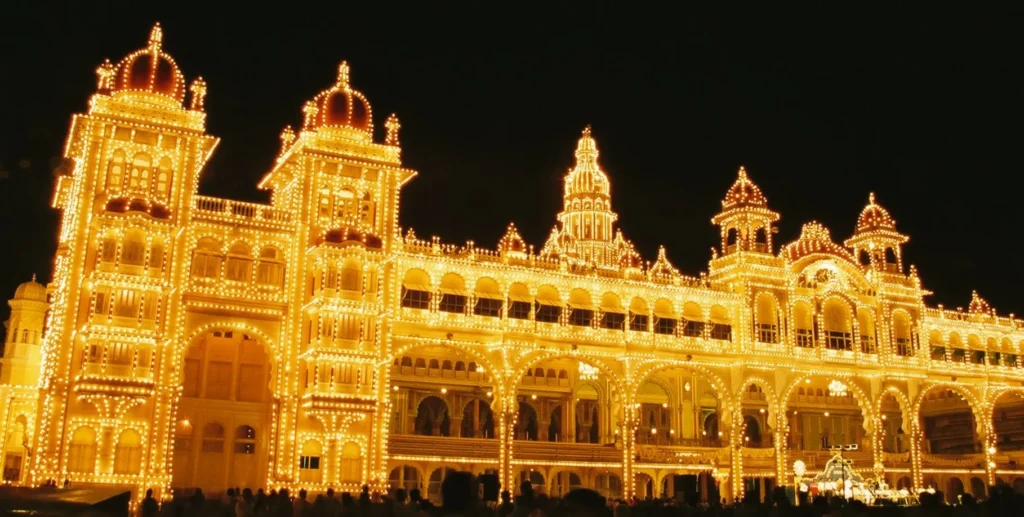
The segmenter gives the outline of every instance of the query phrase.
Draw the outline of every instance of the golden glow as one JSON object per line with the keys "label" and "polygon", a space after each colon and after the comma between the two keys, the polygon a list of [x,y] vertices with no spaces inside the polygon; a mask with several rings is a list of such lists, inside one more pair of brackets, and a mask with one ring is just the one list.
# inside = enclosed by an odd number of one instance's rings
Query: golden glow
{"label": "golden glow", "polygon": [[[13,322],[39,337],[33,344],[8,336],[0,387],[11,403],[0,416],[5,434],[21,428],[34,453],[18,482],[37,485],[51,479],[126,484],[169,496],[171,487],[202,482],[196,455],[220,452],[261,465],[250,486],[385,490],[398,482],[425,484],[442,467],[495,470],[504,486],[516,486],[521,475],[541,475],[550,489],[563,471],[579,474],[585,485],[627,497],[673,473],[710,472],[724,497],[743,497],[745,477],[790,481],[787,465],[812,470],[813,453],[796,446],[804,423],[824,417],[860,440],[856,467],[877,476],[909,475],[913,487],[923,486],[925,475],[984,474],[991,485],[1021,453],[998,450],[993,415],[999,397],[1022,393],[1024,326],[973,292],[968,311],[925,307],[922,283],[913,265],[905,273],[900,248],[907,240],[872,194],[843,245],[819,222],[806,223],[798,240],[777,250],[773,240],[779,215],[743,167],[712,220],[722,234],[705,273],[682,275],[663,246],[647,261],[615,226],[610,175],[600,167],[595,133],[588,125],[576,142],[574,167],[566,174],[558,222],[539,252],[510,223],[495,248],[422,239],[398,226],[401,188],[417,174],[402,167],[398,116],[387,117],[383,142],[375,142],[369,99],[353,88],[350,65],[342,61],[336,81],[301,108],[302,126],[282,131],[280,153],[258,186],[271,192],[271,204],[249,203],[198,195],[199,175],[219,141],[205,132],[207,83],[198,77],[189,85],[163,47],[163,30],[156,26],[146,47],[116,64],[103,62],[87,113],[74,116],[64,151],[76,168],[57,182],[53,202],[63,215],[46,311],[45,289],[25,284],[11,302]],[[966,466],[923,450],[925,401],[942,390],[955,391],[977,419],[978,451]],[[240,404],[261,404],[261,418],[248,422],[223,420]],[[241,351],[233,364],[217,357],[216,343],[230,334]],[[902,422],[906,450],[883,452],[895,420]],[[267,398],[251,403],[247,385],[262,385],[265,358]],[[171,67],[166,78],[155,66],[134,77],[128,72],[155,62]],[[882,399],[889,394],[898,404],[884,415]],[[964,362],[961,348],[981,359]]]}

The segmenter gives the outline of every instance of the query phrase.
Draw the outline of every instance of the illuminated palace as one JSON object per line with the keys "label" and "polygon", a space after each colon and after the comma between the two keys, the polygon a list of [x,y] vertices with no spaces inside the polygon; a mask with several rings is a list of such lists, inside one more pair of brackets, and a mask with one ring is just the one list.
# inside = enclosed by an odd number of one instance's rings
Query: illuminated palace
{"label": "illuminated palace", "polygon": [[271,193],[269,205],[202,196],[196,185],[219,140],[206,132],[205,82],[186,79],[163,46],[158,25],[144,48],[98,68],[98,90],[71,123],[64,151],[72,172],[58,178],[52,204],[63,214],[51,285],[24,283],[11,301],[2,364],[4,479],[37,485],[51,479],[158,489],[201,487],[211,494],[233,486],[357,490],[417,487],[434,500],[451,469],[496,474],[506,489],[528,480],[551,496],[588,486],[610,496],[681,495],[730,498],[792,484],[798,459],[814,474],[840,445],[861,476],[885,478],[892,486],[984,494],[997,481],[1024,486],[1024,321],[1000,315],[975,293],[967,309],[925,306],[926,289],[900,252],[907,239],[873,195],[858,217],[851,213],[852,236],[839,244],[819,222],[806,223],[795,241],[779,247],[773,239],[779,217],[745,170],[724,180],[722,210],[711,219],[722,235],[704,275],[685,276],[674,268],[665,249],[646,261],[616,226],[609,175],[601,168],[596,140],[588,127],[576,141],[575,164],[564,178],[564,205],[545,244],[534,248],[510,225],[494,249],[423,239],[399,225],[400,191],[418,173],[402,166],[398,117],[389,115],[377,139],[369,101],[352,86],[349,67],[342,62],[335,82],[302,106],[302,128],[283,130],[279,155],[258,185]]}

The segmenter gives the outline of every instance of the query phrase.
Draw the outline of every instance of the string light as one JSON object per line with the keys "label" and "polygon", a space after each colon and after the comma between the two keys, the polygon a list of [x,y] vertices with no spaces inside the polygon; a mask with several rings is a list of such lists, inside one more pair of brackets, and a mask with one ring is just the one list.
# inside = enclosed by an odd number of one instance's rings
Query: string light
{"label": "string light", "polygon": [[[916,267],[905,272],[901,248],[908,240],[872,193],[849,239],[838,245],[824,224],[807,222],[797,240],[775,251],[776,213],[743,167],[712,220],[720,228],[721,247],[713,250],[707,273],[687,277],[671,264],[664,246],[647,262],[615,226],[609,175],[601,168],[594,130],[587,126],[576,142],[575,165],[564,177],[563,208],[548,239],[537,253],[511,223],[495,249],[423,239],[398,227],[400,189],[418,173],[402,167],[398,116],[387,117],[383,142],[374,142],[370,101],[352,87],[352,69],[342,61],[335,82],[302,107],[303,125],[282,131],[279,155],[258,186],[273,192],[270,205],[198,195],[199,174],[219,141],[205,132],[207,83],[198,77],[190,86],[163,46],[163,29],[155,26],[145,47],[116,63],[101,63],[87,113],[75,116],[63,151],[75,169],[57,179],[52,204],[63,211],[49,297],[31,285],[11,302],[14,327],[42,335],[34,360],[14,361],[26,345],[8,335],[0,387],[4,436],[22,425],[32,453],[28,485],[71,476],[76,480],[156,489],[165,500],[174,481],[176,426],[192,427],[184,385],[190,347],[221,328],[244,332],[265,350],[272,366],[266,434],[265,486],[387,490],[391,471],[409,463],[424,471],[443,465],[493,465],[503,485],[512,487],[517,470],[535,469],[548,477],[563,468],[620,476],[625,497],[635,493],[635,477],[658,469],[711,472],[725,494],[743,497],[743,478],[774,477],[785,485],[792,429],[786,414],[807,416],[798,394],[816,378],[828,380],[828,397],[857,399],[876,472],[910,473],[913,486],[923,486],[922,473],[974,473],[923,452],[922,401],[938,388],[955,390],[979,419],[980,461],[990,485],[1001,472],[992,415],[999,396],[1022,392],[1024,327],[1014,316],[1002,316],[974,291],[967,311],[925,307]],[[494,430],[492,456],[405,454],[395,418],[428,393],[454,405],[486,396]],[[566,460],[553,460],[521,443],[523,407],[532,403],[547,412],[559,404],[597,409],[597,422],[570,410],[574,424],[597,427],[600,439],[617,442],[618,449],[565,443]],[[898,400],[910,445],[905,457],[884,454],[881,400],[889,392]],[[756,414],[775,435],[770,457],[752,448],[742,418],[752,402],[744,392],[752,383],[764,391]],[[120,437],[139,433],[144,460],[130,472],[114,473]],[[641,388],[673,377],[670,371],[686,373],[666,401],[649,402]],[[712,395],[718,430],[694,426],[703,395]],[[323,455],[318,479],[312,481],[302,464],[306,445]],[[647,427],[644,403],[659,404],[669,420]],[[438,367],[401,362],[435,348]],[[686,445],[637,444],[641,427],[652,437]],[[94,447],[92,471],[80,464],[79,447]],[[455,355],[470,360],[476,369],[444,367]],[[90,444],[74,442],[79,428],[99,436]],[[959,363],[960,350],[982,361]],[[692,463],[689,451],[708,461]]]}

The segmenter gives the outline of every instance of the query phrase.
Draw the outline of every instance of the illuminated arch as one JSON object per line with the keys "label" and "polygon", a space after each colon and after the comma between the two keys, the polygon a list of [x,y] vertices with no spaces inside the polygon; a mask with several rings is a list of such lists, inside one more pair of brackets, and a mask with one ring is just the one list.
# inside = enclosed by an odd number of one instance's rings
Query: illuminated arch
{"label": "illuminated arch", "polygon": [[639,390],[647,380],[664,371],[677,368],[687,370],[706,379],[712,387],[713,394],[720,404],[723,413],[727,412],[731,398],[726,384],[719,376],[706,367],[691,362],[677,361],[651,360],[639,366],[635,376],[635,380],[629,393],[630,400],[634,400]]}
{"label": "illuminated arch", "polygon": [[475,350],[470,346],[457,341],[422,338],[413,338],[419,341],[407,344],[395,350],[390,357],[381,362],[381,364],[391,364],[398,359],[416,349],[432,347],[440,347],[453,349],[468,356],[479,364],[484,366],[486,375],[493,379],[494,388],[500,392],[502,388],[502,373],[486,356]]}
{"label": "illuminated arch", "polygon": [[516,388],[522,380],[528,370],[530,370],[542,362],[561,359],[567,359],[580,361],[596,368],[611,381],[614,389],[620,393],[625,394],[626,391],[617,374],[609,367],[604,362],[588,356],[576,351],[551,351],[546,353],[542,352],[540,356],[529,359],[508,379],[511,393],[514,393]]}
{"label": "illuminated arch", "polygon": [[209,331],[221,329],[228,330],[237,330],[242,331],[247,334],[256,336],[259,343],[268,349],[268,357],[273,363],[274,354],[277,350],[275,343],[268,335],[259,328],[245,322],[237,321],[229,322],[215,322],[206,324],[197,328],[189,335],[181,339],[178,344],[175,351],[177,355],[183,358],[189,347],[193,341],[204,334]]}
{"label": "illuminated arch", "polygon": [[[979,426],[985,425],[985,416],[990,414],[987,410],[987,405],[984,400],[980,400],[972,391],[952,382],[932,382],[921,390],[913,404],[913,408],[912,419],[919,428],[920,426],[921,412],[921,407],[927,395],[932,391],[936,389],[945,389],[953,391],[964,397],[976,421],[976,432],[979,437],[983,436],[983,432],[987,429]],[[990,426],[991,419],[988,420]]]}
{"label": "illuminated arch", "polygon": [[[852,393],[859,407],[864,418],[864,425],[872,427],[864,429],[870,433],[875,426],[876,413],[871,399],[861,387],[856,384],[854,377],[847,375],[835,375],[819,373],[814,374],[805,374],[798,377],[789,385],[784,393],[780,403],[780,411],[783,415],[788,409],[788,404],[790,399],[793,394],[801,384],[814,377],[839,380],[845,384]],[[879,408],[881,403],[881,397],[879,400]]]}

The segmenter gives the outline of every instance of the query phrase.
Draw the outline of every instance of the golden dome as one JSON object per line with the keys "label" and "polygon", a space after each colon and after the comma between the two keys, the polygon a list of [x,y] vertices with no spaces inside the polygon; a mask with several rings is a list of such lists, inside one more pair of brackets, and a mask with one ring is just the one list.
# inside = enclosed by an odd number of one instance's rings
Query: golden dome
{"label": "golden dome", "polygon": [[129,91],[152,93],[171,98],[179,104],[183,102],[185,93],[185,78],[171,56],[162,51],[162,30],[158,22],[151,31],[147,47],[138,50],[125,57],[114,67],[100,66],[101,86],[105,84],[102,77],[109,69],[112,81],[106,82],[112,92]]}
{"label": "golden dome", "polygon": [[594,137],[592,135],[592,128],[588,125],[583,130],[575,152],[576,164],[565,178],[565,198],[577,195],[588,197],[598,196],[605,198],[610,197],[610,183],[608,177],[601,169],[597,161],[599,154]]}
{"label": "golden dome", "polygon": [[856,230],[857,233],[878,229],[895,230],[895,222],[887,210],[880,205],[876,204],[874,192],[869,194],[869,204],[863,209],[858,218]]}
{"label": "golden dome", "polygon": [[372,113],[370,104],[362,93],[351,88],[349,83],[350,77],[350,68],[347,62],[343,61],[339,66],[338,79],[334,85],[318,94],[312,101],[316,109],[316,114],[311,124],[311,128],[328,127],[350,128],[358,130],[372,136]]}
{"label": "golden dome", "polygon": [[32,279],[28,282],[23,283],[19,285],[15,292],[14,299],[17,300],[24,300],[46,302],[47,300],[47,292],[46,287],[36,281],[36,277],[33,273]]}
{"label": "golden dome", "polygon": [[740,166],[738,178],[730,188],[722,202],[723,209],[728,210],[728,209],[745,207],[767,208],[767,200],[757,185],[749,179],[744,167]]}

